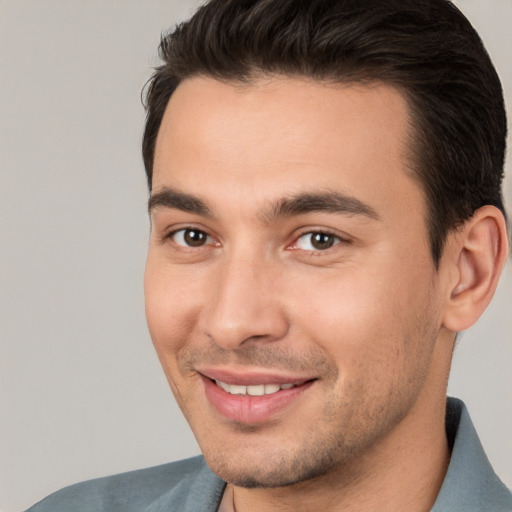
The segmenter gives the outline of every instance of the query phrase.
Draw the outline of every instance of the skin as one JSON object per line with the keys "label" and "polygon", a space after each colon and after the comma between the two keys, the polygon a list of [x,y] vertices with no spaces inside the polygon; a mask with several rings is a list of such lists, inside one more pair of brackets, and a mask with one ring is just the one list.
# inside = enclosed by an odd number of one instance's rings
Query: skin
{"label": "skin", "polygon": [[[451,234],[438,271],[431,258],[425,221],[426,209],[422,191],[409,172],[408,146],[411,128],[406,101],[398,91],[389,86],[333,86],[297,78],[262,77],[247,85],[225,83],[199,76],[180,83],[168,105],[157,140],[153,180],[152,227],[145,278],[146,312],[152,339],[170,386],[212,470],[231,484],[237,511],[266,510],[430,510],[442,482],[449,456],[444,429],[445,395],[455,331],[462,323],[452,312],[455,285],[460,286],[459,255],[463,234]],[[207,398],[202,374],[212,368],[241,375],[280,375],[290,379],[306,376],[312,382],[299,396],[263,421],[233,421],[220,414]],[[302,194],[324,195],[328,193],[343,194],[345,207],[327,210],[283,209],[282,202]],[[183,235],[188,227],[204,234],[204,244],[190,247]],[[326,233],[333,247],[319,250],[312,245],[312,233]],[[466,277],[470,278],[473,260],[468,257]],[[181,194],[192,196],[197,203],[185,203]]]}

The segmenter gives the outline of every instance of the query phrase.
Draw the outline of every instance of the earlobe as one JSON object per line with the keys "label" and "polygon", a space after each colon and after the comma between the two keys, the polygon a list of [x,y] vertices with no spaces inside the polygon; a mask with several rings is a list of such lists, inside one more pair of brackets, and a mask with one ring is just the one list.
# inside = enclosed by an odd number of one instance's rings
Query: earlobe
{"label": "earlobe", "polygon": [[454,235],[450,249],[450,260],[455,268],[455,279],[450,285],[448,301],[443,320],[443,325],[450,330],[457,332],[467,329],[476,322],[491,301],[497,286],[502,269],[507,257],[508,251],[507,229],[504,217],[501,211],[493,206],[487,205],[477,210],[471,218]]}

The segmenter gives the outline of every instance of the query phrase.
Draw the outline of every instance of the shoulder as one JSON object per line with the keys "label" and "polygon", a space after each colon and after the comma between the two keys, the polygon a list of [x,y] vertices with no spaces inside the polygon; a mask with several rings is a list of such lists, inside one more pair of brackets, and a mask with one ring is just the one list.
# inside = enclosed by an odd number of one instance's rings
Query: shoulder
{"label": "shoulder", "polygon": [[451,447],[451,458],[445,478],[432,512],[451,512],[455,511],[474,512],[479,512],[483,510],[497,512],[512,512],[512,494],[501,481],[494,471],[481,444],[468,412],[463,402],[449,397],[447,405],[446,418],[446,427],[449,443]]}
{"label": "shoulder", "polygon": [[190,495],[199,496],[203,493],[213,501],[218,500],[222,493],[224,483],[213,474],[206,464],[202,456],[190,459],[87,481],[72,485],[54,493],[33,506],[27,512],[133,512],[147,509],[154,502],[164,499],[170,504],[174,501],[179,504]]}

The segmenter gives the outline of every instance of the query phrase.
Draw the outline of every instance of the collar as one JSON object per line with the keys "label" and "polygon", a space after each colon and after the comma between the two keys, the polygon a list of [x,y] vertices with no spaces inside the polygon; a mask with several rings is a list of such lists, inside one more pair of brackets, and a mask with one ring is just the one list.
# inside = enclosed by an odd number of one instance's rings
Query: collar
{"label": "collar", "polygon": [[446,415],[446,428],[449,444],[453,446],[449,466],[442,486],[431,512],[480,512],[484,511],[501,512],[512,512],[512,495],[495,473],[491,466],[482,446],[464,403],[460,400],[448,397]]}

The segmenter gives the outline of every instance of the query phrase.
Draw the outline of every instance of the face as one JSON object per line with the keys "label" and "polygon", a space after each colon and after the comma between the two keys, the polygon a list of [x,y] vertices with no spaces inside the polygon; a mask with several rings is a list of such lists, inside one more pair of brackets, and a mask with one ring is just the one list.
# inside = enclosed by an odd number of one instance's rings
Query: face
{"label": "face", "polygon": [[185,80],[171,97],[156,144],[151,210],[152,228],[145,278],[147,320],[155,348],[174,394],[210,466],[223,479],[243,487],[289,485],[346,468],[383,449],[402,425],[427,415],[426,398],[445,391],[433,390],[434,354],[442,320],[438,277],[430,255],[425,219],[425,204],[420,188],[408,173],[407,145],[410,128],[406,102],[398,91],[386,86],[336,86],[289,78],[262,79],[250,85],[225,84],[205,77]]}

